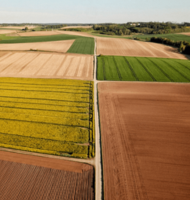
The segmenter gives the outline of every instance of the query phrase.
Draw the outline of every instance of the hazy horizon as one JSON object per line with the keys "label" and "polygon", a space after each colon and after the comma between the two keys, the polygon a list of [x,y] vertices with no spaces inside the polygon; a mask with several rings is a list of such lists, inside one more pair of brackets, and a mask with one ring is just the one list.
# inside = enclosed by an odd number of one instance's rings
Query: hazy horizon
{"label": "hazy horizon", "polygon": [[54,1],[50,0],[46,0],[36,1],[38,0],[28,1],[20,0],[16,1],[9,0],[1,2],[0,13],[0,23],[68,23],[112,23],[140,22],[167,22],[167,21],[179,23],[186,22],[190,19],[190,14],[189,9],[190,5],[190,1],[184,0],[179,1],[175,0],[162,0],[155,2],[151,0],[108,0],[99,0],[93,1],[81,0],[83,1],[75,0],[66,1],[64,0],[58,0]]}

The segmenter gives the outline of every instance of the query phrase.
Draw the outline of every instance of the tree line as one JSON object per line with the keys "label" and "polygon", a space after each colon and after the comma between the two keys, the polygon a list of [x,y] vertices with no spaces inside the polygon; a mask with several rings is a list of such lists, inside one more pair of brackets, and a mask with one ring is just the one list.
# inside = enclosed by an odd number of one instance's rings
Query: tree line
{"label": "tree line", "polygon": [[174,33],[185,32],[190,31],[189,23],[186,22],[182,24],[173,23],[169,22],[163,23],[165,22],[159,23],[161,22],[139,22],[137,23],[129,22],[125,24],[103,24],[93,25],[93,29],[101,34],[116,35],[129,35],[134,33],[153,34],[159,34]]}

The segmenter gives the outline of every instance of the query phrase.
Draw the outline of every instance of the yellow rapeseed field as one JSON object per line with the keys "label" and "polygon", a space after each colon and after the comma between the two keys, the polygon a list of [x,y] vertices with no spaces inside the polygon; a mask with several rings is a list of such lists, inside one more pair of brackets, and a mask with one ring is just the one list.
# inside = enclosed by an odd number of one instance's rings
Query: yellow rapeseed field
{"label": "yellow rapeseed field", "polygon": [[78,157],[85,158],[94,157],[94,126],[93,95],[93,82],[89,81],[53,79],[36,79],[14,78],[0,78],[0,125],[1,129],[0,134],[0,146],[2,147],[23,150],[27,151],[44,153],[65,156]]}

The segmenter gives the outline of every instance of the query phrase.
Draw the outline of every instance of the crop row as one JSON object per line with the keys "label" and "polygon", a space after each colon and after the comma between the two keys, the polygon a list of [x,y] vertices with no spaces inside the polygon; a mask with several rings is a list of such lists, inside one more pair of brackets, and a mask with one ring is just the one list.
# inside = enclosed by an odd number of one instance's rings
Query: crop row
{"label": "crop row", "polygon": [[57,155],[68,156],[78,157],[87,158],[88,156],[88,146],[86,145],[80,145],[72,143],[65,142],[57,140],[45,139],[42,138],[28,137],[17,135],[0,133],[0,146],[3,147],[12,148],[16,149],[29,151],[36,152],[51,154]]}
{"label": "crop row", "polygon": [[50,105],[59,107],[60,106],[67,106],[72,107],[70,106],[77,107],[88,107],[89,103],[90,102],[76,102],[72,101],[56,100],[41,99],[31,98],[22,97],[24,98],[8,97],[6,97],[0,96],[0,102],[18,103],[22,103],[22,104],[26,103],[27,104],[31,104],[35,105],[33,104],[48,106]]}
{"label": "crop row", "polygon": [[0,105],[0,109],[1,107],[14,108],[29,109],[44,110],[55,111],[59,112],[60,111],[64,112],[81,113],[85,113],[89,112],[89,108],[87,106],[86,108],[84,107],[80,108],[82,107],[66,106],[61,106],[51,105],[31,104],[23,103],[7,102],[1,102]]}
{"label": "crop row", "polygon": [[99,56],[98,59],[98,73],[97,75],[99,80],[112,80],[135,81],[150,81],[171,82],[190,82],[190,61],[186,60],[169,59],[161,58],[151,58],[133,57],[111,56]]}

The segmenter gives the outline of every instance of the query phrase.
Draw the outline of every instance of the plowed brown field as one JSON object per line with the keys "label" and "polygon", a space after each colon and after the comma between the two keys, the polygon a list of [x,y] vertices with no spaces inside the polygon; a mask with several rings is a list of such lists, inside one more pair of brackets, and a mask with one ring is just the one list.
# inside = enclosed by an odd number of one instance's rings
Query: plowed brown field
{"label": "plowed brown field", "polygon": [[128,56],[132,56],[149,57],[153,57],[172,58],[183,59],[187,59],[184,55],[177,53],[177,49],[167,46],[148,42],[144,42],[126,39],[105,38],[99,38],[98,36],[97,41],[97,54],[108,55]]}
{"label": "plowed brown field", "polygon": [[188,200],[190,196],[190,103],[190,84],[149,83],[99,83],[99,100],[102,143],[103,164],[104,190],[105,200],[161,200],[165,199],[170,200]]}
{"label": "plowed brown field", "polygon": [[65,41],[44,42],[40,42],[30,43],[25,43],[7,44],[0,44],[0,50],[27,50],[34,49],[48,51],[63,52],[67,52],[69,48],[70,48],[74,41],[75,40],[67,40]]}
{"label": "plowed brown field", "polygon": [[0,30],[0,34],[7,34],[12,33],[16,33],[16,31],[12,30]]}
{"label": "plowed brown field", "polygon": [[19,154],[0,151],[0,192],[0,196],[1,200],[32,200],[36,199],[41,200],[47,199],[52,200],[73,200],[77,199],[82,200],[94,200],[93,177],[93,169],[90,165],[74,162],[60,160]]}
{"label": "plowed brown field", "polygon": [[19,33],[19,36],[45,36],[52,35],[56,35],[61,34],[57,31],[34,31],[36,32],[31,32]]}
{"label": "plowed brown field", "polygon": [[190,36],[190,32],[186,32],[182,33],[178,33],[181,34],[185,35]]}
{"label": "plowed brown field", "polygon": [[68,27],[64,27],[60,29],[64,29],[77,28],[87,28],[85,29],[90,28],[92,28],[92,26],[66,26]]}
{"label": "plowed brown field", "polygon": [[61,34],[72,35],[80,36],[89,37],[94,37],[94,36],[84,32],[68,31],[58,31],[60,35]]}
{"label": "plowed brown field", "polygon": [[21,52],[17,53],[10,52],[0,57],[0,77],[21,77],[44,78],[61,78],[91,80],[93,79],[93,56],[87,55],[79,55],[51,53],[41,53],[33,52],[29,53],[25,52]]}
{"label": "plowed brown field", "polygon": [[25,27],[29,27],[27,28],[30,29],[37,27],[35,26],[29,26],[25,25],[27,26],[1,26],[2,28],[13,29],[25,29]]}

